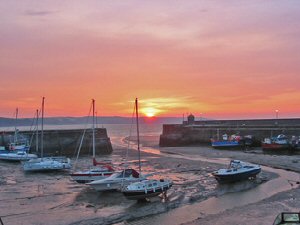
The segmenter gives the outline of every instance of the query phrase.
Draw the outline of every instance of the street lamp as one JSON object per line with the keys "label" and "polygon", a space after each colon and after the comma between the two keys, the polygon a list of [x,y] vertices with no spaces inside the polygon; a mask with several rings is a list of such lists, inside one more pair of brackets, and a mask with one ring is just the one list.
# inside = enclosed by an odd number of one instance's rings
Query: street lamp
{"label": "street lamp", "polygon": [[276,118],[275,125],[278,125],[278,114],[279,110],[276,109],[275,112]]}
{"label": "street lamp", "polygon": [[278,119],[278,116],[279,110],[275,110],[276,115],[276,119]]}

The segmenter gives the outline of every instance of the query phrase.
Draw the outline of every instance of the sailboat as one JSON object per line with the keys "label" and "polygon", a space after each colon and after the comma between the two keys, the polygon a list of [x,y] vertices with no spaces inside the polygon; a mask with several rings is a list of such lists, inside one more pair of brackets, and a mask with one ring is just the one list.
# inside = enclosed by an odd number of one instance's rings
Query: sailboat
{"label": "sailboat", "polygon": [[[158,179],[160,180],[152,179],[142,179],[144,180],[139,180],[135,182],[133,182],[124,186],[121,190],[123,194],[127,199],[134,200],[140,200],[148,198],[157,196],[162,193],[166,198],[166,192],[173,184],[172,180],[168,179]],[[135,102],[136,106],[137,130],[137,138],[139,157],[139,162],[140,160],[140,154],[139,141],[138,110],[138,102],[137,98]],[[141,167],[139,167],[140,171],[141,174]]]}
{"label": "sailboat", "polygon": [[[97,162],[95,156],[95,101],[93,98],[92,101],[93,120],[92,127],[92,140],[93,160],[93,167],[88,170],[84,171],[77,171],[70,174],[72,180],[73,180],[79,183],[87,183],[92,181],[97,180],[103,179],[113,174],[114,170],[111,166],[105,163]],[[79,147],[78,155],[79,157],[79,153],[80,149]]]}
{"label": "sailboat", "polygon": [[135,102],[135,106],[137,130],[137,135],[138,153],[139,169],[139,173],[135,170],[130,168],[119,171],[114,173],[110,176],[104,179],[100,180],[98,180],[88,183],[87,184],[93,188],[98,191],[103,191],[114,190],[121,191],[123,187],[135,182],[139,181],[144,180],[146,179],[147,175],[145,176],[141,174],[141,161],[140,156],[139,137],[139,133],[138,112],[138,101],[136,98]]}
{"label": "sailboat", "polygon": [[126,188],[122,190],[123,195],[128,199],[133,200],[139,200],[157,196],[161,194],[165,196],[168,189],[172,187],[173,183],[171,180],[167,179],[158,179],[160,180],[152,179],[146,179],[148,180],[144,180],[130,184]]}
{"label": "sailboat", "polygon": [[1,160],[14,161],[24,161],[32,159],[37,158],[37,155],[33,154],[29,154],[29,146],[27,142],[28,141],[19,141],[18,138],[17,119],[18,121],[18,107],[16,110],[15,126],[14,141],[10,143],[9,142],[8,149],[4,148],[1,148],[0,151],[0,158]]}
{"label": "sailboat", "polygon": [[15,121],[16,121],[15,125],[14,142],[10,143],[9,145],[9,149],[12,150],[25,151],[29,151],[29,146],[27,141],[25,140],[20,141],[18,138],[18,134],[19,130],[17,129],[18,113],[18,108],[16,108],[16,116]]}
{"label": "sailboat", "polygon": [[14,161],[25,161],[33,159],[36,159],[38,156],[35,154],[31,154],[25,151],[15,151],[7,153],[2,153],[0,154],[0,158],[1,160]]}
{"label": "sailboat", "polygon": [[24,171],[28,172],[33,171],[44,171],[59,170],[70,169],[71,167],[71,162],[69,158],[63,157],[43,157],[43,132],[44,112],[44,107],[45,97],[43,97],[42,100],[42,108],[41,129],[41,156],[40,158],[32,159],[23,163],[23,167]]}
{"label": "sailboat", "polygon": [[16,108],[15,117],[15,129],[13,139],[13,141],[10,141],[7,146],[0,146],[0,153],[8,153],[12,151],[28,151],[29,149],[28,141],[23,139],[24,140],[20,140],[18,137],[19,130],[17,129],[18,113],[18,108]]}

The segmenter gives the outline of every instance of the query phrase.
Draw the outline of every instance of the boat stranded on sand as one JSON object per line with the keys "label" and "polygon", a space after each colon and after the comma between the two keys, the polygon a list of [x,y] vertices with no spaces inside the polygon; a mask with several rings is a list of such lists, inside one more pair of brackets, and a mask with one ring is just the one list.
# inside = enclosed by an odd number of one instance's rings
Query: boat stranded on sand
{"label": "boat stranded on sand", "polygon": [[29,146],[27,142],[22,142],[18,141],[17,143],[11,142],[6,146],[0,146],[0,153],[10,153],[14,151],[22,151],[26,152],[29,151]]}
{"label": "boat stranded on sand", "polygon": [[242,137],[238,135],[234,135],[228,136],[227,134],[223,134],[225,135],[222,135],[222,139],[220,141],[218,138],[214,139],[211,139],[211,143],[212,147],[217,148],[229,148],[238,147],[242,146],[242,142],[241,141]]}
{"label": "boat stranded on sand", "polygon": [[239,181],[243,180],[247,180],[249,178],[257,177],[255,176],[262,171],[259,165],[252,164],[244,162],[237,160],[231,160],[231,161],[228,168],[226,169],[219,169],[219,170],[212,173],[212,174],[216,179],[219,183],[226,183]]}
{"label": "boat stranded on sand", "polygon": [[300,137],[294,136],[293,136],[290,138],[283,134],[281,134],[275,137],[267,138],[266,138],[262,141],[261,145],[263,150],[266,151],[278,152],[282,150],[295,151],[300,150]]}
{"label": "boat stranded on sand", "polygon": [[25,151],[12,151],[8,153],[1,153],[0,155],[0,159],[8,161],[25,161],[33,159],[36,159],[38,156],[34,154],[31,154]]}
{"label": "boat stranded on sand", "polygon": [[171,180],[163,179],[158,180],[152,179],[148,179],[150,180],[145,180],[138,182],[133,183],[129,185],[124,189],[122,191],[123,195],[128,199],[133,200],[138,200],[145,199],[147,198],[156,196],[162,193],[166,196],[166,192],[173,184]]}
{"label": "boat stranded on sand", "polygon": [[0,158],[1,160],[12,161],[26,161],[32,159],[34,159],[38,157],[36,154],[30,154],[29,151],[29,145],[25,143],[19,142],[15,143],[10,143],[8,147],[9,148],[6,148],[2,146],[0,146]]}
{"label": "boat stranded on sand", "polygon": [[137,121],[136,126],[137,124],[137,140],[138,154],[139,168],[139,172],[131,168],[128,168],[118,172],[113,173],[112,175],[104,179],[98,180],[88,183],[87,184],[91,186],[93,188],[98,191],[102,191],[115,190],[120,191],[132,183],[144,180],[146,179],[146,176],[142,175],[141,172],[140,148],[139,143],[139,133],[138,112],[138,103],[136,98],[135,103],[136,121]]}
{"label": "boat stranded on sand", "polygon": [[133,169],[126,169],[121,171],[113,173],[112,175],[106,178],[100,180],[96,180],[87,184],[89,185],[97,191],[111,191],[115,190],[117,191],[121,191],[123,186],[126,186],[132,183],[142,180],[146,179],[146,176],[141,175],[140,173]]}
{"label": "boat stranded on sand", "polygon": [[[98,162],[96,160],[95,151],[95,101],[96,100],[92,99],[93,123],[92,128],[92,137],[93,157],[93,167],[88,170],[76,171],[72,172],[70,175],[72,180],[73,180],[79,183],[86,183],[106,178],[111,175],[113,174],[114,170],[111,166],[106,163]],[[75,167],[79,156],[81,145],[80,143],[80,145],[76,160],[74,167]],[[81,140],[81,144],[82,142],[85,132],[84,133]]]}
{"label": "boat stranded on sand", "polygon": [[108,177],[113,174],[114,171],[113,168],[108,165],[99,166],[95,167],[100,163],[97,162],[93,164],[95,166],[85,171],[77,171],[70,174],[72,180],[73,180],[79,183],[85,183],[92,182],[92,181],[104,179]]}
{"label": "boat stranded on sand", "polygon": [[1,160],[12,161],[24,161],[32,159],[37,158],[37,155],[33,154],[29,154],[30,147],[26,138],[20,138],[18,132],[19,132],[16,125],[17,125],[18,115],[18,107],[16,110],[16,122],[15,129],[14,138],[13,142],[8,143],[7,146],[0,146],[0,158]]}
{"label": "boat stranded on sand", "polygon": [[63,156],[59,156],[61,157],[47,157],[32,159],[28,161],[24,162],[23,167],[24,171],[32,171],[30,172],[38,171],[42,171],[59,170],[70,169],[71,167],[71,163],[70,159]]}
{"label": "boat stranded on sand", "polygon": [[[171,180],[165,179],[156,180],[154,179],[147,179],[143,180],[140,180],[122,187],[122,192],[125,197],[132,200],[140,200],[156,196],[162,193],[165,198],[166,196],[166,192],[172,185],[173,184]],[[135,103],[137,127],[137,136],[138,152],[140,153],[139,138],[138,113],[138,102],[136,98]],[[139,153],[139,168],[141,172],[140,159],[140,155]]]}
{"label": "boat stranded on sand", "polygon": [[261,145],[263,150],[281,150],[288,149],[290,148],[290,144],[288,139],[285,135],[281,134],[276,137],[269,138],[265,138]]}
{"label": "boat stranded on sand", "polygon": [[23,170],[26,172],[30,172],[39,171],[41,172],[55,170],[61,170],[70,169],[71,167],[71,163],[70,159],[63,156],[59,157],[43,157],[43,130],[44,110],[44,102],[45,98],[43,96],[42,101],[42,108],[41,129],[41,156],[40,158],[30,159],[30,160],[23,163]]}
{"label": "boat stranded on sand", "polygon": [[116,172],[107,178],[100,180],[98,180],[88,183],[93,188],[98,191],[102,191],[113,190],[122,191],[125,196],[129,199],[137,200],[146,198],[156,196],[162,193],[166,193],[166,190],[172,186],[172,181],[163,179],[159,180],[149,179],[145,179],[149,176],[151,176],[154,174],[142,175],[141,172],[140,147],[139,142],[139,133],[138,110],[138,101],[136,98],[135,103],[136,122],[137,128],[137,144],[139,163],[139,172],[133,169],[125,169],[119,172]]}

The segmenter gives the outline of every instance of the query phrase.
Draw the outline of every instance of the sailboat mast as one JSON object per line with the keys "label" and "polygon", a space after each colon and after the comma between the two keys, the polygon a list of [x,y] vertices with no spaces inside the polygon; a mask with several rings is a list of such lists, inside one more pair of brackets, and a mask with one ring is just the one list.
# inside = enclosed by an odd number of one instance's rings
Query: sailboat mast
{"label": "sailboat mast", "polygon": [[137,134],[137,139],[138,151],[139,167],[139,172],[141,175],[141,161],[140,150],[140,146],[139,131],[139,124],[138,109],[138,100],[136,97],[135,101],[136,115]]}
{"label": "sailboat mast", "polygon": [[43,97],[42,100],[42,113],[41,117],[42,115],[41,122],[41,158],[43,158],[43,132],[44,118],[44,103],[45,97]]}
{"label": "sailboat mast", "polygon": [[17,127],[18,113],[18,108],[16,108],[15,121],[15,126],[14,141],[15,145],[17,142]]}
{"label": "sailboat mast", "polygon": [[92,100],[93,116],[93,121],[92,130],[92,134],[93,150],[93,160],[95,160],[95,101],[93,98]]}
{"label": "sailboat mast", "polygon": [[38,132],[39,134],[38,129],[38,123],[39,115],[39,111],[37,108],[36,113],[36,152],[38,152],[39,145],[38,140]]}

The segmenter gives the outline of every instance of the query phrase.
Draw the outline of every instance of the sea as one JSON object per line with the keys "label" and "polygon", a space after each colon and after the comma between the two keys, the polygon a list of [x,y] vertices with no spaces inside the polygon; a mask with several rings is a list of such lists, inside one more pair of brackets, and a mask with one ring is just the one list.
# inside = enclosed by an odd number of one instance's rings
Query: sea
{"label": "sea", "polygon": [[[95,128],[106,128],[109,137],[119,137],[130,136],[130,134],[136,135],[136,125],[134,124],[96,124]],[[143,124],[139,124],[139,129],[140,135],[155,135],[159,136],[162,132],[162,130],[163,124],[157,123],[141,123]],[[88,129],[92,127],[92,124],[88,124],[64,125],[51,125],[45,124],[44,127],[45,130],[55,130],[76,129]],[[32,126],[18,126],[17,128],[20,133],[23,131],[28,131],[36,129]],[[0,131],[7,131],[7,132],[11,131],[11,132],[15,131],[15,127],[11,126],[9,127],[0,127]],[[39,129],[41,129],[40,126]]]}

